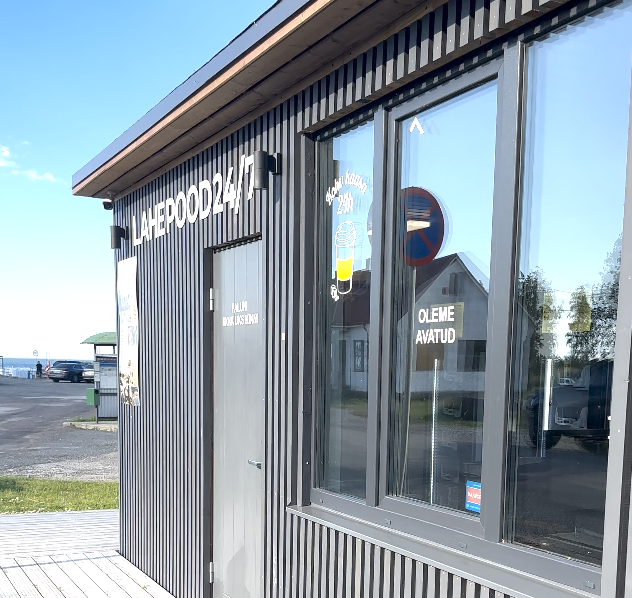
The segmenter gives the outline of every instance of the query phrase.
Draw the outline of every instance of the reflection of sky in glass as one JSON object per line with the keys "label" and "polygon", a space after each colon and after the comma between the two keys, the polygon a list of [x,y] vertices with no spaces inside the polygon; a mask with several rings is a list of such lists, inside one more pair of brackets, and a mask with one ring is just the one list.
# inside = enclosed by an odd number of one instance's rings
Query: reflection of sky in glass
{"label": "reflection of sky in glass", "polygon": [[[528,120],[526,139],[524,208],[526,219],[523,240],[521,271],[526,274],[539,266],[555,291],[557,305],[567,310],[571,292],[581,285],[594,285],[600,283],[604,261],[622,230],[632,57],[632,4],[629,0],[617,7],[605,9],[604,13],[536,43],[529,49]],[[557,327],[558,355],[566,354],[565,334],[568,330],[568,317],[565,311]]]}
{"label": "reflection of sky in glass", "polygon": [[[332,215],[332,236],[341,222],[350,221],[355,225],[356,237],[353,264],[353,271],[370,269],[367,264],[371,257],[371,245],[369,232],[369,213],[373,199],[373,125],[372,121],[333,139],[333,159],[339,162],[339,177],[345,177],[347,170],[351,174],[360,175],[367,188],[363,194],[358,187],[351,185],[344,185],[339,192],[331,205]],[[350,193],[353,198],[353,210],[348,213],[337,215],[339,204],[338,196]],[[332,278],[335,278],[336,262],[335,264],[336,252],[332,253]]]}
{"label": "reflection of sky in glass", "polygon": [[489,276],[496,118],[496,103],[497,87],[494,81],[417,115],[424,132],[420,134],[417,127],[410,131],[413,117],[402,122],[402,152],[401,188],[420,187],[432,193],[442,204],[446,221],[446,239],[438,257],[459,252],[468,252],[469,256],[485,275]]}

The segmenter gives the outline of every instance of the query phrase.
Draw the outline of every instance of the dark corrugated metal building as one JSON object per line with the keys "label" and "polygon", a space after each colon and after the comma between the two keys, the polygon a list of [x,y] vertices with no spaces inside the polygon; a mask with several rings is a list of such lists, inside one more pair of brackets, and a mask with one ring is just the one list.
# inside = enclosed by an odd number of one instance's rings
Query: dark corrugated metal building
{"label": "dark corrugated metal building", "polygon": [[551,597],[632,595],[632,552],[629,548],[632,428],[628,415],[632,328],[632,168],[629,131],[632,60],[632,1],[562,0],[281,0],[73,177],[73,194],[99,198],[112,210],[119,320],[121,553],[178,598],[198,597]]}

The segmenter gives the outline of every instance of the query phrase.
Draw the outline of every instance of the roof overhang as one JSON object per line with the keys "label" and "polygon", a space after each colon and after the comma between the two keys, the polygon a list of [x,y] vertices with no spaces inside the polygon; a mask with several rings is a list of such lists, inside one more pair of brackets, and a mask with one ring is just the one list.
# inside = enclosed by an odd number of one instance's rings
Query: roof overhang
{"label": "roof overhang", "polygon": [[192,150],[200,151],[306,87],[326,73],[365,51],[378,38],[386,36],[418,18],[439,4],[442,0],[431,0],[421,3],[416,0],[280,0],[259,19],[74,175],[72,181],[74,195],[117,199],[127,194],[141,182],[157,176],[168,166]]}
{"label": "roof overhang", "polygon": [[116,332],[103,332],[91,336],[84,340],[81,344],[90,344],[98,346],[117,346],[117,336]]}

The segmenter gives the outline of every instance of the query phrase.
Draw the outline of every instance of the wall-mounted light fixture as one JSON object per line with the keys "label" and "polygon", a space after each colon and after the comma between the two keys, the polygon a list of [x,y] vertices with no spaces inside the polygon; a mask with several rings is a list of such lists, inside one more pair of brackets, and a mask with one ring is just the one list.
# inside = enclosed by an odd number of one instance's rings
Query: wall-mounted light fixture
{"label": "wall-mounted light fixture", "polygon": [[277,153],[270,155],[264,151],[254,151],[254,189],[264,190],[268,188],[268,183],[269,173],[276,175],[281,174],[281,154]]}
{"label": "wall-mounted light fixture", "polygon": [[111,249],[121,249],[121,239],[128,239],[127,228],[114,225],[110,227],[111,233]]}

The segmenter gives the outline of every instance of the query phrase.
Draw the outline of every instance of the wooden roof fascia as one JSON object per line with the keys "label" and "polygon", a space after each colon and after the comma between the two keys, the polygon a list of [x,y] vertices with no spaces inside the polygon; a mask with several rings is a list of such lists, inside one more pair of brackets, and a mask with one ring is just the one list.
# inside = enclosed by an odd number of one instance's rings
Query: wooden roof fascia
{"label": "wooden roof fascia", "polygon": [[[266,56],[272,49],[278,46],[293,34],[304,36],[305,30],[312,20],[333,4],[341,4],[347,0],[314,0],[315,2],[281,26],[267,38],[247,52],[245,56],[239,59],[173,110],[130,144],[100,167],[75,185],[72,190],[73,194],[91,195],[99,189],[90,193],[87,187],[93,182],[122,160],[140,148],[160,132],[173,125],[175,121],[184,115],[212,93],[233,80],[238,75]],[[343,22],[350,17],[344,14],[355,14],[376,0],[348,0],[355,9],[338,10],[338,20]],[[288,48],[284,45],[284,51],[280,53],[287,62]],[[306,47],[304,42],[301,47]]]}
{"label": "wooden roof fascia", "polygon": [[[260,85],[210,115],[180,136],[150,155],[144,160],[125,172],[113,182],[92,194],[97,197],[107,197],[106,192],[114,183],[116,187],[115,201],[123,197],[214,144],[319,80],[330,72],[345,64],[374,46],[376,42],[396,33],[413,22],[442,4],[445,0],[429,0],[389,22],[388,26],[369,30],[370,36],[363,38],[334,58],[328,60],[317,69],[304,78],[289,87],[285,87],[283,93],[274,95],[271,99],[266,98],[246,112],[238,104],[251,102],[250,94],[257,93]],[[378,6],[374,5],[365,11],[367,19],[376,19]],[[200,140],[194,146],[190,147],[191,138]],[[174,157],[165,163],[164,156],[169,155]],[[216,125],[222,120],[226,123],[218,129]],[[294,61],[281,67],[280,71],[296,62]],[[232,112],[242,116],[232,117]],[[188,145],[185,150],[179,148]],[[383,7],[378,14],[383,14]],[[312,52],[311,48],[304,53]],[[318,123],[322,126],[327,123]]]}

